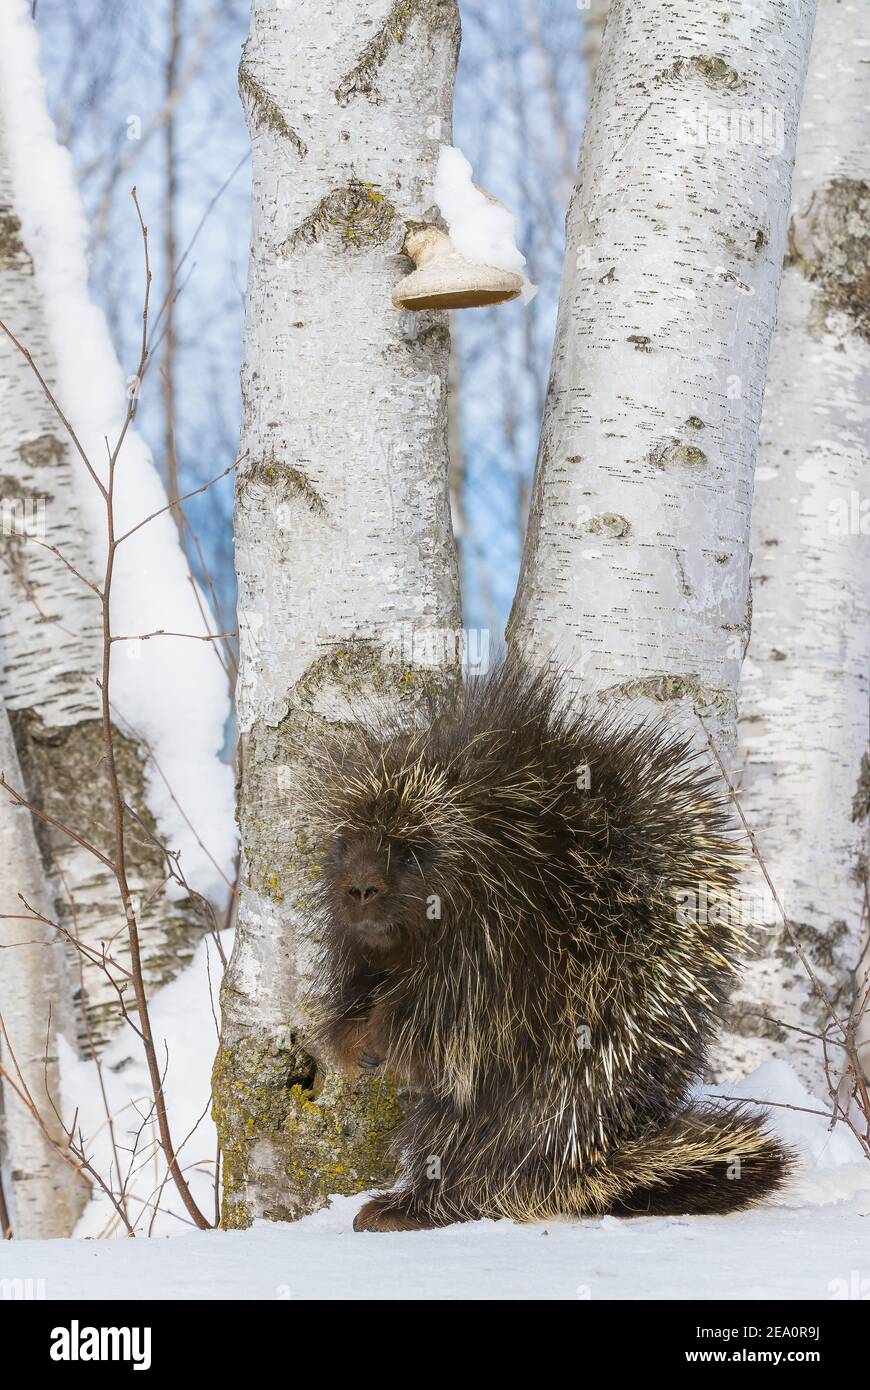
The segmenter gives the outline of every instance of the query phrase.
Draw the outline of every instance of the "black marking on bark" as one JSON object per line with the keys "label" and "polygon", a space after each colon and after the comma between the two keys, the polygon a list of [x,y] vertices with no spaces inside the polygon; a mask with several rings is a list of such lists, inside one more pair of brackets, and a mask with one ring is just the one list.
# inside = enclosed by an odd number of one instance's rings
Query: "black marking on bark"
{"label": "black marking on bark", "polygon": [[852,803],[851,818],[853,822],[866,821],[870,820],[870,752],[865,751],[861,758],[857,783]]}
{"label": "black marking on bark", "polygon": [[[147,755],[136,741],[115,728],[113,736],[117,769],[124,802],[132,809],[127,841],[128,867],[138,887],[143,966],[150,989],[168,982],[191,961],[197,944],[211,924],[204,902],[186,897],[173,901],[165,895],[166,861],[160,846],[159,830],[147,803]],[[71,825],[111,858],[114,851],[101,725],[99,718],[83,718],[73,725],[48,725],[33,709],[21,709],[8,712],[26,792],[40,810]],[[53,826],[34,816],[34,830],[43,860],[51,875],[69,846],[68,838]],[[111,953],[123,960],[127,951],[125,934],[117,935],[124,919],[121,903],[109,889],[100,914],[105,917],[103,939],[112,942]],[[86,1005],[98,1045],[120,1026],[119,1007],[114,996],[97,1004],[86,995]],[[66,893],[58,888],[54,900],[56,920],[69,931],[75,931],[75,918]],[[95,881],[113,882],[111,871],[94,861],[92,872]],[[77,1020],[79,1043],[85,1056],[88,1046],[82,1022]],[[76,993],[77,1009],[82,997]]]}
{"label": "black marking on bark", "polygon": [[836,178],[824,188],[815,192],[805,213],[794,214],[789,227],[787,265],[796,266],[806,278],[821,289],[822,318],[832,309],[846,314],[861,337],[870,342],[870,184],[862,180]]}
{"label": "black marking on bark", "polygon": [[377,81],[380,70],[393,47],[402,43],[409,25],[415,18],[421,17],[432,31],[443,28],[452,32],[457,52],[459,41],[459,17],[455,0],[395,0],[381,27],[364,49],[357,63],[340,81],[335,92],[336,101],[344,108],[355,96],[362,95],[374,101],[379,101]]}
{"label": "black marking on bark", "polygon": [[0,270],[16,270],[24,274],[33,275],[32,261],[21,239],[21,227],[19,219],[12,208],[8,206],[0,206]]}
{"label": "black marking on bark", "polygon": [[275,99],[253,75],[246,65],[243,57],[240,63],[238,77],[240,94],[243,100],[247,99],[253,123],[256,129],[269,128],[274,134],[289,141],[301,158],[308,154],[308,147],[299,135],[289,124]]}
{"label": "black marking on bark", "polygon": [[586,530],[590,533],[616,539],[626,538],[630,533],[631,527],[629,521],[623,516],[613,513],[602,513],[592,518],[586,525]]}
{"label": "black marking on bark", "polygon": [[272,453],[264,459],[252,461],[240,476],[239,483],[240,492],[244,494],[252,493],[256,496],[257,485],[262,485],[271,493],[278,492],[284,496],[299,497],[314,515],[324,517],[328,514],[325,502],[302,470],[295,466],[281,461]]}
{"label": "black marking on bark", "polygon": [[741,293],[748,295],[752,293],[752,287],[738,277],[734,272],[725,270],[722,274],[722,279],[725,283],[734,284]]}
{"label": "black marking on bark", "polygon": [[670,704],[690,699],[695,706],[703,709],[712,708],[730,715],[736,713],[736,702],[732,691],[705,686],[696,673],[682,675],[664,675],[636,677],[607,688],[600,692],[600,698],[620,697],[630,700],[644,698],[658,704]]}
{"label": "black marking on bark", "polygon": [[624,150],[627,145],[641,124],[652,109],[652,103],[650,102],[633,123],[631,127],[625,136],[621,138],[620,151]]}
{"label": "black marking on bark", "polygon": [[659,443],[649,457],[654,466],[664,469],[675,466],[680,466],[695,469],[705,466],[708,461],[706,454],[697,446],[684,443],[675,438]]}
{"label": "black marking on bark", "polygon": [[[45,433],[35,438],[27,439],[19,444],[17,450],[23,465],[29,469],[57,466],[64,460],[65,444],[53,434]],[[50,494],[42,493],[46,497],[50,501]]]}
{"label": "black marking on bark", "polygon": [[790,1040],[787,1030],[772,1019],[758,1012],[756,1003],[733,999],[725,1004],[723,1017],[729,1033],[752,1039],[760,1038],[783,1043]]}
{"label": "black marking on bark", "polygon": [[397,221],[396,209],[375,184],[354,180],[350,184],[332,190],[323,197],[313,211],[296,227],[279,247],[279,253],[290,255],[301,245],[312,245],[331,233],[336,235],[340,246],[348,251],[360,250],[386,243]]}
{"label": "black marking on bark", "polygon": [[745,658],[750,643],[754,612],[754,598],[753,581],[750,576],[747,589],[747,600],[744,625],[745,635],[742,656]]}
{"label": "black marking on bark", "polygon": [[718,55],[696,55],[689,58],[679,57],[660,77],[665,81],[685,81],[694,77],[699,77],[709,86],[717,91],[737,92],[746,89],[746,83],[737,71]]}
{"label": "black marking on bark", "polygon": [[[837,995],[841,994],[844,984],[850,993],[853,987],[849,957],[840,958],[843,953],[839,948],[849,951],[850,937],[847,924],[841,919],[835,919],[819,927],[790,918],[791,934],[781,933],[776,944],[775,953],[779,958],[789,962],[794,961],[794,949],[792,936],[796,936],[815,966],[835,972],[842,978],[836,984]],[[833,1001],[836,1007],[839,998],[835,997]]]}
{"label": "black marking on bark", "polygon": [[636,351],[640,352],[649,353],[652,351],[651,345],[651,339],[647,336],[639,334],[633,334],[628,336],[627,341],[633,344]]}

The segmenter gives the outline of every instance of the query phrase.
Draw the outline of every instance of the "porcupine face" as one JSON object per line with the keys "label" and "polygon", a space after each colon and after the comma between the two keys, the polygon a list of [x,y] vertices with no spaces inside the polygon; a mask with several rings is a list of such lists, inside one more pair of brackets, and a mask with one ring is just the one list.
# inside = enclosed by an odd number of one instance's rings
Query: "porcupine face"
{"label": "porcupine face", "polygon": [[426,873],[431,860],[431,850],[423,844],[386,838],[373,831],[343,829],[332,841],[321,872],[321,894],[330,925],[353,941],[370,956],[392,951],[415,933],[426,930]]}

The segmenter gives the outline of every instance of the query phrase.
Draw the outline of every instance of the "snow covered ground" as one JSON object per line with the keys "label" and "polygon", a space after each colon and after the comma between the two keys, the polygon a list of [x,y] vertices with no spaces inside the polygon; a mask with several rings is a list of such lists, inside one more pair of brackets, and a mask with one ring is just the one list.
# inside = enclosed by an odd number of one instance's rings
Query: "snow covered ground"
{"label": "snow covered ground", "polygon": [[[0,1244],[0,1280],[33,1280],[30,1289],[49,1299],[504,1299],[870,1299],[870,1167],[853,1138],[842,1128],[830,1134],[825,1117],[775,1107],[770,1122],[803,1154],[803,1169],[775,1202],[759,1210],[722,1217],[648,1218],[625,1221],[609,1217],[522,1226],[488,1221],[429,1232],[380,1235],[353,1233],[352,1218],[363,1197],[334,1197],[329,1208],[293,1225],[258,1224],[248,1232],[180,1234],[172,1238],[88,1239]],[[794,1106],[815,1105],[787,1064],[770,1062],[733,1090],[734,1094],[770,1099]],[[159,1012],[164,1026],[182,1017],[183,986],[177,984]],[[79,1228],[82,1234],[100,1231],[105,1214],[94,1204]],[[188,1047],[185,1060],[200,1089],[207,1087],[207,1069],[194,1064],[195,1047]],[[161,1231],[180,1230],[178,1221],[162,1217]]]}
{"label": "snow covered ground", "polygon": [[[135,1142],[137,1154],[128,1188],[137,1238],[128,1240],[104,1197],[89,1203],[73,1240],[0,1243],[0,1297],[4,1280],[33,1280],[29,1288],[51,1299],[527,1299],[532,1298],[601,1299],[870,1299],[870,1167],[856,1140],[842,1125],[830,1132],[824,1109],[785,1062],[768,1062],[740,1084],[715,1091],[771,1104],[770,1123],[802,1156],[802,1168],[775,1202],[751,1212],[721,1217],[647,1218],[628,1221],[607,1217],[519,1226],[504,1222],[482,1222],[430,1232],[381,1235],[353,1233],[352,1218],[363,1197],[334,1197],[329,1208],[293,1225],[258,1224],[249,1232],[192,1233],[171,1184],[162,1191],[152,1239],[146,1235],[164,1170],[150,1123],[140,1132],[149,1108],[145,1069],[123,1033],[107,1051],[104,1076],[119,1146],[126,1159]],[[205,1212],[213,1210],[215,1132],[208,1112],[209,1080],[217,1033],[217,990],[221,973],[214,942],[203,941],[191,966],[153,998],[152,1019],[160,1053],[168,1059],[167,1092],[173,1131],[188,1138],[181,1155],[197,1199]],[[78,1115],[89,1149],[102,1173],[111,1172],[112,1152],[92,1065],[63,1055],[63,1109]],[[231,946],[231,933],[222,938],[226,954]]]}
{"label": "snow covered ground", "polygon": [[523,1227],[489,1221],[430,1232],[388,1235],[354,1234],[350,1224],[360,1198],[335,1198],[331,1208],[291,1226],[260,1223],[248,1232],[192,1234],[173,1239],[89,1241],[9,1242],[0,1252],[0,1279],[43,1280],[46,1299],[417,1299],[797,1299],[870,1298],[870,1178],[862,1196],[819,1207],[779,1207],[726,1217],[619,1220],[608,1218]]}

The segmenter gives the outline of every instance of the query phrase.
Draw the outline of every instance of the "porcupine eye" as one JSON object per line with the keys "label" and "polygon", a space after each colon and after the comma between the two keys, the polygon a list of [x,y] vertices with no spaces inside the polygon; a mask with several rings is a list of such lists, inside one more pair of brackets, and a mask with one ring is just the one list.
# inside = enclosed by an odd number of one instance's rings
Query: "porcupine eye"
{"label": "porcupine eye", "polygon": [[406,870],[422,870],[425,863],[425,850],[421,845],[405,844],[398,846],[396,855],[398,866]]}

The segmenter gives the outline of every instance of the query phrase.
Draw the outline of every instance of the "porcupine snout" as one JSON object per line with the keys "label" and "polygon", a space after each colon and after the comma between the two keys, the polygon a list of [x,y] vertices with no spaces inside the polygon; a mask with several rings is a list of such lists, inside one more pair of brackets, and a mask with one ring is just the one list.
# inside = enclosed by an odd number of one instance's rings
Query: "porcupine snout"
{"label": "porcupine snout", "polygon": [[365,843],[349,846],[337,866],[336,884],[342,907],[342,914],[349,928],[356,928],[381,918],[386,907],[391,885],[387,855],[373,844]]}

